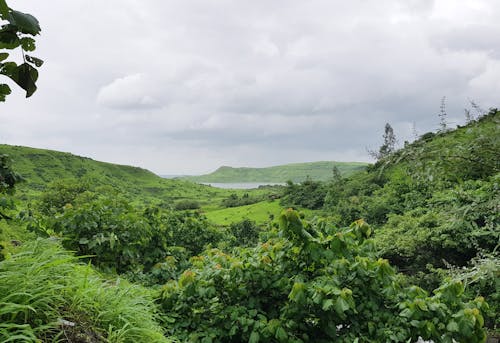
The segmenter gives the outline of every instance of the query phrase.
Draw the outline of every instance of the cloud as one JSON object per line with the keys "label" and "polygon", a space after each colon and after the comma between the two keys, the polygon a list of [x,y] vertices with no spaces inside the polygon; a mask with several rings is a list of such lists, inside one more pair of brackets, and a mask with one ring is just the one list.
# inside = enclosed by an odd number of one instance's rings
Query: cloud
{"label": "cloud", "polygon": [[153,93],[150,82],[144,74],[134,74],[113,80],[110,84],[103,86],[99,91],[97,97],[97,101],[99,104],[110,108],[126,110],[132,109],[134,110],[160,107],[160,103]]}
{"label": "cloud", "polygon": [[390,122],[401,142],[411,138],[410,123],[414,122],[421,133],[437,128],[440,99],[446,95],[449,117],[460,118],[470,98],[478,101],[482,107],[498,106],[500,58],[500,21],[500,2],[493,0],[463,0],[458,6],[455,0],[382,0],[377,2],[324,0],[231,1],[177,0],[167,1],[99,0],[52,0],[50,8],[37,0],[18,0],[16,8],[36,15],[44,29],[37,43],[37,55],[47,62],[40,70],[39,89],[27,102],[18,91],[0,109],[0,138],[7,142],[71,151],[103,160],[138,164],[161,173],[192,173],[214,169],[220,164],[261,165],[317,159],[366,159],[366,148],[379,146],[385,122]]}

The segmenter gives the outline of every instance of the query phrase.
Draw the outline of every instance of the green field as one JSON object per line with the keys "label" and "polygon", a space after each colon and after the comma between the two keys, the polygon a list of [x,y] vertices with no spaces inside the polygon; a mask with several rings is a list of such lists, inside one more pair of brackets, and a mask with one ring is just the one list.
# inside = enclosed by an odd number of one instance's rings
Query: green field
{"label": "green field", "polygon": [[236,168],[225,166],[221,167],[212,173],[204,175],[184,177],[185,179],[197,182],[231,183],[246,182],[278,182],[282,183],[290,180],[294,182],[299,182],[303,181],[307,178],[325,181],[331,179],[333,167],[337,167],[342,176],[348,176],[367,167],[367,163],[357,162],[318,161],[320,162],[300,163],[289,164],[264,168],[250,168],[244,167],[240,168]]}
{"label": "green field", "polygon": [[[264,224],[270,221],[271,218],[278,218],[279,214],[282,212],[283,208],[276,199],[273,201],[264,201],[249,205],[236,207],[232,208],[220,209],[209,212],[206,213],[207,218],[213,222],[222,225],[228,225],[232,223],[241,221],[248,218],[260,225]],[[306,215],[306,218],[313,216],[314,211],[305,209],[300,211]]]}

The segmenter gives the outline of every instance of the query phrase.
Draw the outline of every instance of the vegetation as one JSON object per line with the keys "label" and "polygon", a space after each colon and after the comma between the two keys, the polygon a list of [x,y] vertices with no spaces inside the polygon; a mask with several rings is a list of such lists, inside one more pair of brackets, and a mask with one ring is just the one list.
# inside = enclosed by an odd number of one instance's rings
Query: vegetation
{"label": "vegetation", "polygon": [[[23,63],[19,65],[16,62],[7,60],[10,56],[10,52],[0,52],[0,74],[7,77],[14,82],[26,92],[26,97],[30,97],[35,92],[37,88],[35,84],[38,78],[38,72],[37,67],[41,67],[43,63],[42,60],[28,54],[35,50],[35,41],[34,37],[39,34],[41,30],[37,19],[31,15],[14,10],[9,7],[4,0],[0,0],[0,21],[3,23],[0,27],[0,49],[5,50],[13,50],[20,47],[23,59]],[[10,87],[6,84],[0,83],[0,102],[4,102],[6,98],[11,92]]]}
{"label": "vegetation", "polygon": [[335,166],[343,176],[347,176],[364,169],[367,165],[366,163],[354,162],[333,162],[321,161],[323,162],[298,163],[262,168],[236,168],[224,166],[211,173],[206,175],[185,177],[185,179],[197,182],[229,183],[250,182],[274,182],[283,183],[288,181],[297,182],[302,182],[308,177],[313,180],[321,180],[325,181],[332,178],[332,171]]}
{"label": "vegetation", "polygon": [[[145,170],[108,164],[61,153],[17,147],[1,146],[15,158],[2,157],[2,175],[3,215],[1,223],[0,302],[8,304],[0,309],[2,339],[87,341],[294,342],[414,341],[419,337],[436,341],[485,342],[484,324],[493,330],[498,324],[498,230],[499,166],[497,162],[499,113],[494,112],[457,130],[424,135],[421,139],[380,159],[366,170],[343,179],[334,169],[330,181],[289,182],[279,200],[272,199],[276,194],[261,189],[253,192],[226,191],[182,181],[164,180]],[[18,161],[28,175],[25,183],[13,169]],[[33,151],[44,155],[42,174],[33,155]],[[292,209],[282,212],[283,205],[302,209],[300,214]],[[254,199],[265,200],[242,206],[237,206]],[[375,225],[374,229],[358,218],[365,218]],[[183,197],[173,197],[169,191],[183,193]],[[61,175],[62,179],[50,182],[52,175]],[[36,174],[38,186],[28,179]],[[20,190],[18,198],[12,197],[15,189]],[[79,169],[82,175],[71,175]]]}
{"label": "vegetation", "polygon": [[247,341],[252,342],[355,342],[359,341],[396,342],[410,341],[419,336],[441,342],[463,341],[480,342],[485,340],[485,334],[481,328],[483,320],[480,311],[486,305],[481,297],[469,302],[463,302],[463,285],[458,282],[447,283],[435,291],[433,297],[418,287],[404,288],[386,260],[378,259],[370,237],[372,229],[365,223],[359,220],[349,228],[337,230],[324,221],[303,224],[295,211],[289,210],[280,217],[280,229],[272,239],[254,248],[237,250],[232,256],[217,250],[208,251],[193,261],[193,267],[183,273],[178,280],[167,283],[163,290],[161,301],[168,332],[182,341],[219,342]]}
{"label": "vegetation", "polygon": [[75,193],[86,190],[97,190],[107,188],[123,194],[137,204],[151,204],[174,208],[182,204],[197,202],[199,206],[205,210],[219,209],[223,200],[234,194],[240,197],[247,193],[254,197],[262,197],[274,192],[270,189],[248,190],[228,190],[196,184],[192,182],[181,180],[164,179],[147,170],[141,168],[101,162],[67,153],[26,147],[5,145],[0,144],[0,154],[8,155],[15,166],[15,172],[23,177],[26,181],[17,186],[17,198],[23,201],[43,198],[42,202],[51,203],[47,197],[62,196],[54,205],[60,207],[65,205]]}
{"label": "vegetation", "polygon": [[[331,165],[325,182],[304,177],[303,164],[268,169],[265,174],[289,181],[282,195],[266,188],[250,192],[228,191],[177,180],[166,180],[140,168],[109,164],[58,152],[0,145],[0,341],[9,342],[291,342],[411,342],[421,338],[438,342],[486,342],[485,324],[492,330],[497,329],[499,302],[498,279],[500,148],[500,113],[496,110],[477,120],[469,116],[469,125],[452,131],[447,128],[443,98],[440,132],[427,134],[396,152],[394,131],[387,124],[377,163],[365,170],[363,164]],[[35,17],[12,10],[0,0],[0,48],[34,50],[34,37],[40,30]],[[26,54],[22,65],[4,61],[9,55],[0,53],[0,73],[9,77],[31,95],[36,89],[35,82],[41,61]],[[0,101],[4,101],[11,88],[1,84]],[[243,172],[229,169],[220,172],[230,178]],[[364,169],[343,179],[341,175],[355,169]],[[282,206],[305,208],[301,213],[291,208],[282,212]],[[261,172],[244,169],[250,178]],[[375,225],[375,231],[360,217]]]}
{"label": "vegetation", "polygon": [[37,240],[23,245],[9,258],[0,263],[0,342],[11,342],[68,341],[73,342],[135,342],[139,341],[158,342],[167,342],[159,325],[155,307],[152,302],[153,295],[151,291],[120,279],[105,280],[91,266],[79,264],[77,259],[59,246],[56,242],[48,240]]}
{"label": "vegetation", "polygon": [[[472,263],[484,255],[490,256],[489,261],[498,261],[498,247],[500,240],[500,218],[498,208],[500,172],[500,139],[498,135],[500,124],[500,112],[493,108],[488,114],[454,130],[442,130],[438,134],[428,133],[399,151],[395,151],[382,158],[364,172],[353,175],[345,179],[339,179],[324,183],[319,182],[301,185],[289,183],[282,200],[289,204],[306,205],[312,208],[320,208],[337,224],[343,226],[359,218],[363,218],[377,227],[374,239],[381,254],[402,271],[413,281],[428,289],[436,287],[446,274],[440,269],[473,268]],[[485,296],[493,308],[498,308],[499,292],[494,280],[499,274],[498,263],[490,262],[490,273],[483,273],[481,283],[493,286],[487,291],[484,287],[480,293]],[[498,318],[495,323],[490,323],[491,327],[498,326]]]}

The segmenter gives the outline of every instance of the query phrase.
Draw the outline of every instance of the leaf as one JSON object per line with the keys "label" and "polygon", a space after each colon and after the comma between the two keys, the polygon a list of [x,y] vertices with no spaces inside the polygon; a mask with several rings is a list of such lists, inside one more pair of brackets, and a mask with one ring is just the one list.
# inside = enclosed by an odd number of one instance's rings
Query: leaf
{"label": "leaf", "polygon": [[336,302],[335,305],[335,310],[338,314],[342,314],[349,309],[349,305],[347,301],[341,297],[338,297]]}
{"label": "leaf", "polygon": [[5,1],[6,0],[0,0],[0,18],[5,19],[6,19],[9,13],[9,9]]}
{"label": "leaf", "polygon": [[332,299],[328,299],[323,302],[322,308],[324,311],[328,311],[333,305],[333,301]]}
{"label": "leaf", "polygon": [[20,40],[23,50],[28,51],[34,51],[36,47],[35,45],[35,41],[33,38],[25,37],[24,37],[20,39]]}
{"label": "leaf", "polygon": [[249,343],[258,343],[260,339],[259,333],[255,331],[253,331],[250,336],[249,341]]}
{"label": "leaf", "polygon": [[17,26],[19,30],[23,33],[27,34],[36,35],[40,33],[41,29],[38,20],[32,15],[17,11],[13,10],[9,14],[7,20],[13,25]]}
{"label": "leaf", "polygon": [[279,341],[287,341],[288,337],[288,336],[285,330],[281,327],[281,326],[277,328],[275,336]]}
{"label": "leaf", "polygon": [[288,296],[289,299],[296,302],[300,301],[304,296],[304,291],[305,287],[304,283],[299,282],[295,282],[293,286],[291,291]]}
{"label": "leaf", "polygon": [[457,323],[454,321],[450,321],[446,327],[447,330],[451,332],[457,332],[459,331],[459,327]]}
{"label": "leaf", "polygon": [[11,92],[11,90],[9,86],[5,84],[0,84],[0,102],[4,102],[7,94],[8,96]]}
{"label": "leaf", "polygon": [[[31,56],[27,55],[25,56],[27,61],[34,64],[37,67],[41,67],[43,65],[44,61],[38,58]],[[0,56],[0,60],[1,62],[1,58]],[[1,53],[0,55],[1,57]]]}
{"label": "leaf", "polygon": [[36,90],[37,88],[35,83],[38,78],[38,71],[33,67],[27,63],[24,63],[18,66],[14,64],[7,64],[7,62],[2,70],[2,73],[10,78],[26,91],[26,97],[30,97]]}
{"label": "leaf", "polygon": [[10,53],[0,53],[0,62],[6,60],[4,59],[8,58],[9,54]]}
{"label": "leaf", "polygon": [[14,49],[18,47],[21,43],[21,42],[19,38],[15,29],[11,27],[7,27],[7,28],[1,30],[0,33],[0,49]]}

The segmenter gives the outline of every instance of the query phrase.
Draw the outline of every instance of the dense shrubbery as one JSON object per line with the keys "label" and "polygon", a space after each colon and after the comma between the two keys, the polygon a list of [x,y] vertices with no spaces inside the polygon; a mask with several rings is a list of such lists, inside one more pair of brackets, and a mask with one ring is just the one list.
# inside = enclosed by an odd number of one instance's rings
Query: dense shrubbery
{"label": "dense shrubbery", "polygon": [[[492,109],[489,114],[456,130],[424,135],[420,139],[381,159],[365,171],[345,179],[339,179],[314,187],[319,193],[311,189],[310,185],[288,185],[286,193],[300,196],[285,196],[293,204],[320,203],[321,191],[324,198],[323,212],[340,225],[347,225],[354,220],[363,218],[377,227],[375,239],[384,257],[421,284],[430,287],[440,280],[435,268],[448,268],[452,266],[466,266],[475,256],[493,251],[500,241],[500,220],[498,200],[500,196],[500,137],[497,132],[500,125],[500,112]],[[494,307],[498,306],[498,288],[487,297]]]}
{"label": "dense shrubbery", "polygon": [[282,197],[280,201],[281,205],[286,206],[293,206],[293,205],[309,209],[318,209],[323,208],[326,189],[324,183],[319,181],[314,181],[310,179],[306,179],[305,181],[299,184],[295,184],[291,181],[288,181]]}
{"label": "dense shrubbery", "polygon": [[155,207],[142,210],[136,208],[118,195],[113,196],[94,194],[86,192],[84,199],[76,198],[73,204],[66,204],[60,214],[40,217],[36,215],[26,218],[30,220],[28,228],[42,235],[49,236],[53,235],[62,237],[64,246],[80,255],[89,256],[93,263],[105,269],[113,269],[119,272],[135,271],[148,272],[158,263],[162,263],[170,256],[171,248],[175,246],[184,247],[188,256],[196,255],[202,251],[207,244],[216,244],[221,238],[221,232],[214,227],[201,215],[197,213],[162,210]]}
{"label": "dense shrubbery", "polygon": [[229,232],[233,235],[234,239],[234,246],[252,246],[258,243],[259,237],[259,232],[261,231],[260,227],[256,225],[256,223],[248,219],[239,222],[230,224]]}
{"label": "dense shrubbery", "polygon": [[164,287],[161,303],[164,313],[164,322],[169,333],[182,341],[199,342],[355,342],[359,341],[390,342],[415,341],[419,336],[441,342],[463,341],[480,343],[485,338],[481,311],[487,307],[481,298],[463,303],[463,285],[458,282],[450,282],[437,289],[432,297],[418,287],[403,288],[397,276],[386,260],[378,259],[372,242],[369,238],[372,229],[360,220],[347,229],[337,230],[324,221],[303,225],[295,211],[289,210],[280,217],[280,229],[271,240],[256,247],[238,249],[232,257],[216,249],[192,260],[193,267],[183,273],[177,281],[171,281]]}
{"label": "dense shrubbery", "polygon": [[238,195],[233,193],[228,198],[224,199],[221,203],[222,206],[227,208],[234,207],[243,206],[253,204],[263,200],[262,199],[258,197],[252,197],[247,193],[243,194],[240,198]]}
{"label": "dense shrubbery", "polygon": [[177,210],[192,210],[199,209],[200,207],[200,205],[198,201],[192,200],[184,200],[177,202],[174,207]]}

